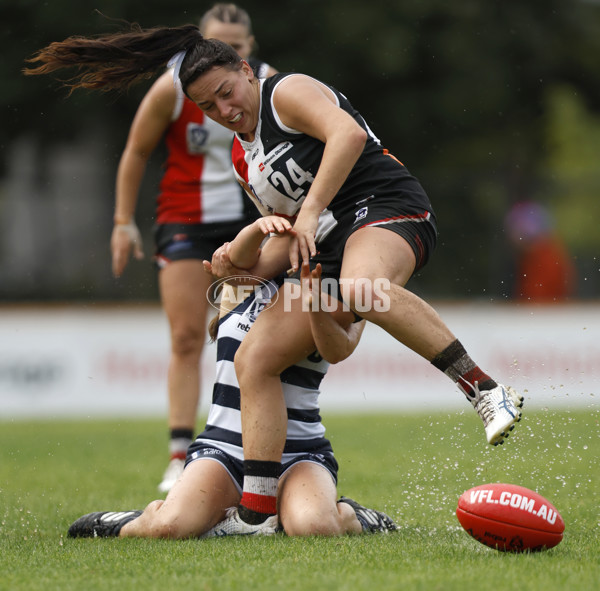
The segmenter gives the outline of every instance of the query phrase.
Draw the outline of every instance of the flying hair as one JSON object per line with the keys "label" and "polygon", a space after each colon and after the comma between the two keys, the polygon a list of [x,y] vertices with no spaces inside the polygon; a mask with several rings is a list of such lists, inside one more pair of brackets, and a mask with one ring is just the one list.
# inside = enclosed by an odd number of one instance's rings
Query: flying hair
{"label": "flying hair", "polygon": [[181,51],[187,51],[181,67],[180,78],[184,89],[202,74],[216,66],[224,66],[236,69],[241,68],[241,59],[229,45],[214,39],[204,39],[196,25],[185,25],[178,27],[158,27],[143,29],[136,23],[127,23],[127,30],[93,37],[72,36],[62,41],[54,42],[38,51],[25,62],[33,65],[23,70],[24,75],[37,75],[54,73],[63,70],[74,69],[76,73],[65,79],[58,79],[71,91],[80,88],[105,91],[123,91],[139,81],[150,78],[163,69],[174,55]]}

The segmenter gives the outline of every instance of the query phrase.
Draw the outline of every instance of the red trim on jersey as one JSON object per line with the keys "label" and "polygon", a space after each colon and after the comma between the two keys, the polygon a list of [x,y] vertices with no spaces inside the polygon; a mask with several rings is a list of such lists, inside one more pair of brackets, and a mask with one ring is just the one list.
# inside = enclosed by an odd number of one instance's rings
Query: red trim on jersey
{"label": "red trim on jersey", "polygon": [[405,165],[397,158],[392,154],[390,153],[388,149],[383,149],[383,154],[390,157],[403,166]]}
{"label": "red trim on jersey", "polygon": [[243,179],[247,185],[249,181],[248,172],[248,166],[245,160],[245,152],[237,136],[234,136],[234,139],[232,147],[232,161],[234,168],[239,176]]}

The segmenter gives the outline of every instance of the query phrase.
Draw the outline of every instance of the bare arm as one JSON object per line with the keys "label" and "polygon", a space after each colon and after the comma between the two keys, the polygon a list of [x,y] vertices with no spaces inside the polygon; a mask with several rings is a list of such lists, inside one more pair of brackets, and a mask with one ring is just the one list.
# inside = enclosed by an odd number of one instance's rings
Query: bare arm
{"label": "bare arm", "polygon": [[[303,282],[304,302],[309,312],[309,320],[315,344],[319,353],[324,359],[333,364],[337,363],[349,357],[356,348],[360,340],[366,321],[354,322],[354,314],[349,311],[337,311],[333,313],[323,309],[320,304],[320,297],[328,297],[323,295],[320,290],[321,268],[319,263],[311,273],[307,263],[303,263],[301,269],[301,281]],[[314,300],[315,294],[319,298],[319,302]]]}
{"label": "bare arm", "polygon": [[[289,238],[294,232],[290,222],[284,218],[277,216],[266,216],[259,219],[242,229],[231,243],[227,243],[214,252],[211,262],[204,261],[205,270],[217,277],[222,278],[234,275],[252,275],[266,279],[270,279],[283,272],[289,268]],[[270,236],[264,245],[263,241]]]}
{"label": "bare arm", "polygon": [[250,225],[242,229],[230,244],[228,251],[232,264],[238,267],[248,269],[253,267],[257,263],[261,253],[261,245],[266,237],[272,234],[280,236],[293,232],[291,223],[287,219],[277,216],[266,216],[258,219]]}
{"label": "bare arm", "polygon": [[143,257],[141,242],[134,220],[139,191],[148,160],[171,122],[171,118],[175,105],[176,93],[170,72],[166,72],[154,84],[141,102],[130,129],[126,145],[119,164],[116,181],[115,224],[111,239],[112,264],[114,276],[120,276],[128,262],[132,247],[134,248],[134,254],[138,259]]}
{"label": "bare arm", "polygon": [[326,143],[320,166],[309,191],[303,203],[294,226],[297,234],[292,241],[290,249],[290,260],[294,269],[298,269],[299,255],[305,263],[311,255],[317,254],[314,239],[320,213],[329,205],[345,181],[362,152],[367,139],[367,133],[353,118],[336,104],[333,92],[317,81],[303,75],[296,75],[285,79],[278,87],[273,98],[275,107],[283,123],[289,127]]}

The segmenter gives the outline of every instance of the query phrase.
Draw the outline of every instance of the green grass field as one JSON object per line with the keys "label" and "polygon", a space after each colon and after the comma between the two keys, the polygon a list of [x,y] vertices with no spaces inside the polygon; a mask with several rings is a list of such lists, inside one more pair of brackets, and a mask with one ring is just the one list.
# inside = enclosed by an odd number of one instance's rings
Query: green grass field
{"label": "green grass field", "polygon": [[[600,579],[599,505],[600,497],[600,413],[597,409],[529,411],[525,407],[525,417],[506,444],[495,449],[485,443],[482,425],[472,411],[431,415],[325,415],[325,423],[340,463],[340,493],[387,512],[401,525],[400,532],[385,536],[360,536],[332,539],[252,538],[174,541],[117,539],[66,539],[67,528],[74,519],[90,511],[142,508],[157,495],[155,487],[165,465],[165,420],[150,420],[0,422],[0,590],[135,589],[153,590],[188,589],[214,591],[258,589],[297,590],[333,589],[348,590],[451,590],[455,589],[548,591],[553,589],[588,590],[596,588]],[[459,494],[474,485],[500,481],[518,484],[537,490],[556,506],[567,523],[563,543],[544,553],[515,555],[499,553],[474,541],[461,528],[454,514]]]}

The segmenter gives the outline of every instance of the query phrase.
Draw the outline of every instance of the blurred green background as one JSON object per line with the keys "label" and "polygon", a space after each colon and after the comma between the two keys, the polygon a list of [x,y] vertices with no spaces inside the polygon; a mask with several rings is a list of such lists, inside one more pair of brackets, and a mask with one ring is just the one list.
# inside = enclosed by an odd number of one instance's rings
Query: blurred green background
{"label": "blurred green background", "polygon": [[[514,255],[506,235],[503,218],[515,201],[532,200],[547,206],[578,270],[576,298],[595,299],[600,291],[600,232],[596,229],[600,210],[600,72],[600,2],[589,0],[528,0],[524,2],[419,0],[358,2],[350,0],[247,0],[238,3],[250,12],[259,46],[257,55],[281,71],[299,71],[328,82],[346,94],[384,144],[423,182],[437,212],[440,234],[437,252],[430,263],[409,285],[423,296],[440,299],[473,298],[499,302],[510,299],[514,273]],[[85,300],[156,300],[156,276],[151,267],[154,202],[164,154],[159,151],[152,157],[136,219],[145,239],[146,261],[131,264],[120,280],[111,277],[109,249],[116,168],[134,112],[150,81],[124,95],[78,92],[70,97],[52,77],[22,77],[23,60],[48,43],[74,34],[91,35],[116,30],[119,26],[96,13],[149,26],[195,23],[212,2],[125,0],[0,0],[1,43],[0,78],[0,301]]]}

